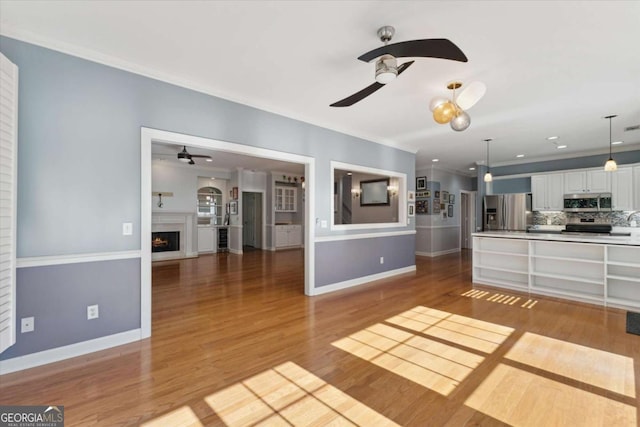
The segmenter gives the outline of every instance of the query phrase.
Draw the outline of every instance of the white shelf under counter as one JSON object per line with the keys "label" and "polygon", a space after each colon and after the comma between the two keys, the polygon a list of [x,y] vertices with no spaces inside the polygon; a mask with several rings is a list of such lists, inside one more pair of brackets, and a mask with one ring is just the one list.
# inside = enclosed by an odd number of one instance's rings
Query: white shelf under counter
{"label": "white shelf under counter", "polygon": [[608,306],[636,309],[640,308],[640,239],[635,236],[625,239],[594,236],[566,236],[538,234],[529,234],[522,232],[490,232],[486,233],[474,233],[473,268],[473,282],[482,284]]}

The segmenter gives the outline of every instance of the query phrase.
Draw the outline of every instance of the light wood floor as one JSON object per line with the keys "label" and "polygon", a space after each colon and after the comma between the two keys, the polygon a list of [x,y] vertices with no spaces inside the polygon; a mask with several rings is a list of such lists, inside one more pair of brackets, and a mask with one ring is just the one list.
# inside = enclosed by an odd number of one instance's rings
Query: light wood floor
{"label": "light wood floor", "polygon": [[105,425],[192,426],[305,425],[500,426],[509,425],[534,426],[635,426],[640,418],[638,404],[640,392],[640,336],[625,334],[625,312],[471,285],[470,252],[431,258],[417,257],[417,272],[326,295],[310,298],[303,295],[303,252],[297,250],[272,253],[257,251],[243,255],[219,254],[181,261],[153,264],[153,338],[67,361],[0,377],[0,404],[64,404],[67,426]]}

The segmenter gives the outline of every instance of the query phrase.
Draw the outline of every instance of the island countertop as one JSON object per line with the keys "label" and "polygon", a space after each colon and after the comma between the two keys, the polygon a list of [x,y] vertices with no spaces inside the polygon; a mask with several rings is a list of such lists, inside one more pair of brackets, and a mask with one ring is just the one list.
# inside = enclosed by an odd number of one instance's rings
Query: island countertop
{"label": "island countertop", "polygon": [[473,233],[473,237],[490,237],[535,240],[574,242],[585,243],[608,244],[635,246],[640,246],[640,230],[635,229],[629,230],[628,228],[624,231],[631,232],[630,236],[577,235],[552,233],[543,233],[539,232],[533,233],[529,233],[522,231],[489,231]]}

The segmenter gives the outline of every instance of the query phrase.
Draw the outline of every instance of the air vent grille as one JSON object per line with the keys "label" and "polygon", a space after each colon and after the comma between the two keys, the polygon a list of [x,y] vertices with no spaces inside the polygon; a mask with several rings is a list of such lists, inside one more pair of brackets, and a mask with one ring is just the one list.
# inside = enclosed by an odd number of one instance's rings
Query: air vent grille
{"label": "air vent grille", "polygon": [[640,124],[636,125],[630,126],[624,128],[624,130],[625,132],[632,131],[640,129]]}

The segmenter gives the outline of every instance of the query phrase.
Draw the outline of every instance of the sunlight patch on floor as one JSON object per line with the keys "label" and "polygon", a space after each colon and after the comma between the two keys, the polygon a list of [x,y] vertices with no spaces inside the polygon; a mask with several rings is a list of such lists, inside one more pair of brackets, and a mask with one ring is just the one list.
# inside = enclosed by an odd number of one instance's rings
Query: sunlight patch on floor
{"label": "sunlight patch on floor", "polygon": [[269,426],[314,425],[397,426],[397,424],[302,368],[290,361],[206,397],[205,400],[227,426]]}
{"label": "sunlight patch on floor", "polygon": [[635,398],[635,387],[634,362],[632,358],[563,341],[528,332],[526,332],[510,350],[505,356],[505,358],[537,368],[629,397]]}
{"label": "sunlight patch on floor", "polygon": [[[336,347],[441,394],[447,396],[484,360],[482,356],[384,324],[377,324],[332,343]],[[424,329],[424,322],[417,322],[422,325],[421,329]],[[432,313],[439,317],[439,313]]]}
{"label": "sunlight patch on floor", "polygon": [[[485,298],[490,292],[486,291],[482,291],[477,289],[472,289],[461,294],[461,296],[477,299],[484,299],[491,302],[498,303],[505,305],[509,305],[513,306],[521,300],[521,297],[514,296],[506,294],[496,293],[492,295]],[[520,307],[530,309],[534,307],[538,302],[537,300],[529,299],[522,304],[518,304]]]}
{"label": "sunlight patch on floor", "polygon": [[482,321],[475,319],[425,307],[419,306],[388,319],[387,322],[427,335],[459,344],[486,353],[491,353],[503,343],[513,331],[513,328]]}
{"label": "sunlight patch on floor", "polygon": [[499,364],[465,402],[465,405],[510,425],[519,426],[546,426],[550,425],[565,426],[636,426],[636,407],[531,373],[523,370],[502,364]]}
{"label": "sunlight patch on floor", "polygon": [[148,422],[142,423],[140,427],[164,427],[168,426],[177,427],[203,427],[203,425],[192,409],[187,406],[183,406],[166,414],[156,418]]}

